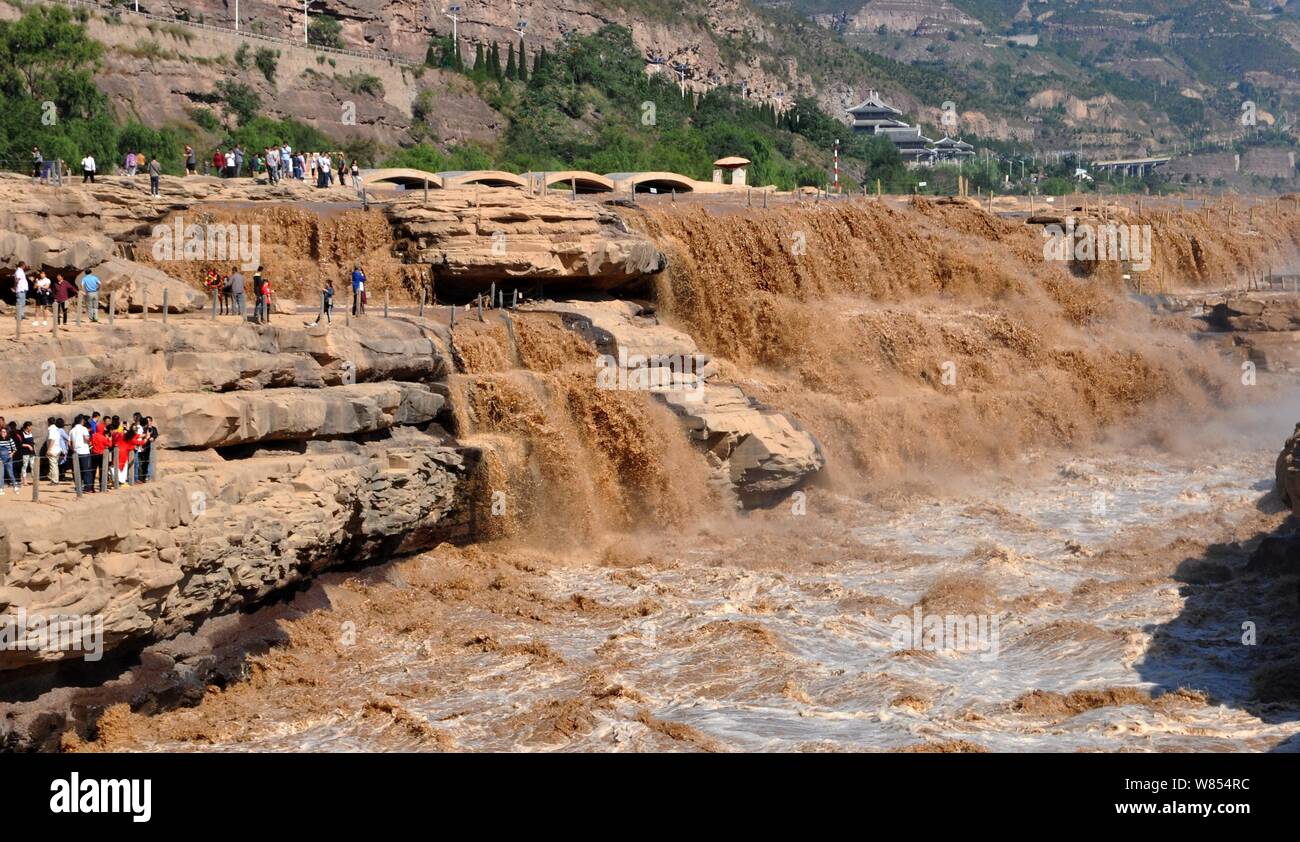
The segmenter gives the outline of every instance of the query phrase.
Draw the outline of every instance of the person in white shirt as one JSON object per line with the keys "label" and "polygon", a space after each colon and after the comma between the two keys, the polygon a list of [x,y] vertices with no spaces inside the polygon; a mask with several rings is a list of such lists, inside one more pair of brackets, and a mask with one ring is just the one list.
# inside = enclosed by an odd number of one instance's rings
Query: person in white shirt
{"label": "person in white shirt", "polygon": [[59,480],[59,465],[62,455],[62,419],[51,418],[47,432],[47,445],[48,475],[51,483],[58,484]]}
{"label": "person in white shirt", "polygon": [[37,277],[34,283],[34,291],[37,308],[36,317],[33,321],[33,325],[43,324],[48,325],[51,311],[52,295],[52,281],[43,270]]}
{"label": "person in white shirt", "polygon": [[89,431],[85,425],[85,415],[77,415],[70,436],[72,455],[76,460],[83,486],[82,491],[87,494],[93,490],[91,462],[90,437]]}
{"label": "person in white shirt", "polygon": [[16,296],[16,301],[17,319],[21,322],[25,315],[26,300],[29,289],[29,285],[26,274],[27,263],[20,261],[18,266],[14,273],[14,284],[13,288]]}
{"label": "person in white shirt", "polygon": [[82,159],[81,164],[83,172],[83,183],[95,183],[96,163],[93,155],[88,155]]}

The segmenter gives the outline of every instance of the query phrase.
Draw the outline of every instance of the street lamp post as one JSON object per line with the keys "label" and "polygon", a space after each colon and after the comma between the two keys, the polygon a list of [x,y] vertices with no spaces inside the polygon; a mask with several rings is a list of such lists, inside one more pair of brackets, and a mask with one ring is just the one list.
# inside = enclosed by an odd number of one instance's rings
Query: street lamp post
{"label": "street lamp post", "polygon": [[458,4],[449,6],[449,10],[444,14],[453,22],[453,52],[458,52],[458,16],[462,7]]}
{"label": "street lamp post", "polygon": [[685,80],[688,67],[683,63],[678,62],[673,65],[673,68],[679,77],[679,82],[682,99],[685,97]]}

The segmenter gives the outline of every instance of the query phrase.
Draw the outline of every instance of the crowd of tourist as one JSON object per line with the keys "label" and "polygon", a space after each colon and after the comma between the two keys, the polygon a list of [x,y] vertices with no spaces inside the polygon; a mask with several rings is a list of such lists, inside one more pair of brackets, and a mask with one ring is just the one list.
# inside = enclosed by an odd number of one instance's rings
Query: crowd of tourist
{"label": "crowd of tourist", "polygon": [[[343,152],[294,152],[288,143],[271,146],[249,156],[241,144],[214,150],[211,162],[211,172],[222,178],[265,177],[268,184],[275,184],[287,179],[309,182],[319,187],[358,185],[361,167],[355,158],[348,162]],[[133,178],[142,172],[149,174],[152,196],[160,195],[161,164],[155,156],[146,156],[143,152],[128,151],[123,159],[119,175]],[[51,176],[51,169],[58,162],[46,161],[39,147],[32,147],[32,176],[35,181],[48,182]],[[95,183],[99,167],[92,153],[80,161],[84,183]],[[197,155],[192,145],[186,144],[183,152],[186,175],[197,175],[198,165]]]}
{"label": "crowd of tourist", "polygon": [[[233,266],[228,274],[222,274],[216,269],[208,269],[203,278],[203,283],[210,296],[216,298],[219,315],[231,315],[244,316],[246,312],[246,281],[238,266]],[[259,266],[252,279],[254,300],[253,322],[269,325],[272,307],[272,287],[269,278],[264,275],[264,266]]]}
{"label": "crowd of tourist", "polygon": [[[223,178],[238,178],[246,175],[254,178],[265,177],[268,184],[276,184],[289,179],[312,183],[319,187],[328,187],[334,184],[345,185],[356,184],[360,173],[359,162],[354,159],[349,164],[342,152],[295,152],[289,144],[283,142],[278,146],[269,146],[249,156],[239,143],[227,149],[213,150],[212,171]],[[187,172],[193,172],[188,163],[193,160],[194,153],[192,147],[186,145]]]}
{"label": "crowd of tourist", "polygon": [[101,481],[106,489],[148,482],[154,478],[155,468],[154,446],[160,436],[152,417],[136,413],[128,420],[95,412],[75,416],[70,425],[61,417],[47,417],[44,440],[38,445],[33,422],[8,422],[0,416],[0,496],[9,488],[16,492],[42,477],[51,484],[80,481],[82,493],[99,493]]}
{"label": "crowd of tourist", "polygon": [[[78,286],[66,277],[63,272],[55,272],[53,279],[44,269],[30,273],[26,261],[20,261],[13,275],[12,288],[15,298],[18,321],[25,320],[29,308],[33,315],[32,326],[50,326],[52,319],[63,325],[67,325],[69,301],[79,294]],[[96,308],[99,279],[91,273],[87,273],[82,278],[88,293],[94,291]]]}

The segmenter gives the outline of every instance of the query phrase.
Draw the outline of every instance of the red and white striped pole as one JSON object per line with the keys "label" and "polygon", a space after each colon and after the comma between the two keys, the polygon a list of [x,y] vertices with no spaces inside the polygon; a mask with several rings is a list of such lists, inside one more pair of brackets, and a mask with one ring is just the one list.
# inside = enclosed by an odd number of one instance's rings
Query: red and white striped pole
{"label": "red and white striped pole", "polygon": [[839,157],[840,141],[836,138],[834,148],[834,183],[837,195],[840,193],[839,164]]}

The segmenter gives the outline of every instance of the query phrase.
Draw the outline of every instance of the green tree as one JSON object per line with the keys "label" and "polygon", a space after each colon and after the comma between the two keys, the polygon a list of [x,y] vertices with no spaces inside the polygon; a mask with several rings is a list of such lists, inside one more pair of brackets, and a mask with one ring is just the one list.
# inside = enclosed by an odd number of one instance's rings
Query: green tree
{"label": "green tree", "polygon": [[25,165],[33,146],[39,146],[47,160],[60,159],[74,161],[87,153],[109,161],[116,152],[116,131],[106,98],[94,84],[94,73],[103,54],[102,46],[88,37],[79,19],[63,7],[26,6],[19,19],[0,22],[0,153],[12,164]]}
{"label": "green tree", "polygon": [[224,108],[228,114],[233,114],[240,125],[250,122],[256,115],[261,105],[260,98],[248,85],[230,80],[221,80],[216,83],[216,89]]}
{"label": "green tree", "polygon": [[256,51],[254,62],[265,78],[270,82],[274,82],[278,63],[278,51],[263,47],[259,47]]}
{"label": "green tree", "polygon": [[308,43],[312,45],[336,48],[342,48],[341,24],[337,19],[324,15],[309,18],[308,29]]}

